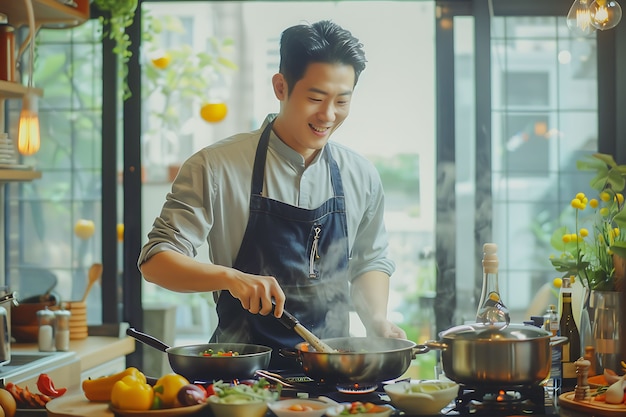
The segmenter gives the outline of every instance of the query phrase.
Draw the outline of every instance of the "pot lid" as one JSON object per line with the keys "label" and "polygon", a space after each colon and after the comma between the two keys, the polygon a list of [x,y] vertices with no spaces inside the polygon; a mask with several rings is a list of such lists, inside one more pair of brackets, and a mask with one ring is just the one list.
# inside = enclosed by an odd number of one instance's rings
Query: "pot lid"
{"label": "pot lid", "polygon": [[450,339],[491,341],[496,340],[527,340],[548,337],[552,334],[541,328],[532,325],[516,324],[512,323],[507,325],[505,322],[500,323],[488,324],[476,323],[461,325],[453,327],[440,333],[440,338]]}

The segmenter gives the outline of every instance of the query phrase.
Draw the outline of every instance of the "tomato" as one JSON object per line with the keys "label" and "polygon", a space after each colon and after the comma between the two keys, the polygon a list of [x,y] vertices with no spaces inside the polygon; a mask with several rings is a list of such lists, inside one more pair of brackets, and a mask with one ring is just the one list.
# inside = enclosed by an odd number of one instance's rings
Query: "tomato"
{"label": "tomato", "polygon": [[206,388],[205,387],[206,393],[207,398],[211,396],[216,394],[213,384],[209,384]]}

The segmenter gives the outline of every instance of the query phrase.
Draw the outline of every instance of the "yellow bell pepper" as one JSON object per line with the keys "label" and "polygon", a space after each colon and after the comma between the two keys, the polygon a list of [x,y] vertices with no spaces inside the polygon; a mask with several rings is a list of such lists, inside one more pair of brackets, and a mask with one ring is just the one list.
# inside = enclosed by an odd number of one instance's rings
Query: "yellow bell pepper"
{"label": "yellow bell pepper", "polygon": [[161,408],[171,408],[180,406],[177,397],[178,393],[181,388],[190,382],[184,377],[175,373],[169,373],[158,379],[154,386],[154,392],[156,397],[160,399],[160,404]]}
{"label": "yellow bell pepper", "polygon": [[145,378],[142,379],[132,375],[127,375],[113,385],[111,396],[111,402],[114,407],[121,410],[135,410],[139,411],[148,410],[152,407],[154,396],[154,391],[151,385],[147,384]]}
{"label": "yellow bell pepper", "polygon": [[144,374],[135,367],[129,367],[122,371],[114,374],[93,379],[87,379],[82,382],[82,388],[85,396],[88,400],[92,401],[109,402],[111,399],[111,394],[113,385],[127,375],[132,375],[143,380],[145,383],[146,379]]}

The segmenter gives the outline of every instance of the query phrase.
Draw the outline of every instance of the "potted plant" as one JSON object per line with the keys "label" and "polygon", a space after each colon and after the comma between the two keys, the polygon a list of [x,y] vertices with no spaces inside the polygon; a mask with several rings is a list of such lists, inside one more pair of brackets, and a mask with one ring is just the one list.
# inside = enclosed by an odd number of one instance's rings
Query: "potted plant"
{"label": "potted plant", "polygon": [[93,4],[105,14],[100,17],[100,19],[106,29],[108,24],[108,31],[102,35],[107,36],[116,43],[112,51],[117,54],[121,61],[121,67],[124,92],[124,99],[128,98],[131,94],[126,81],[128,72],[127,67],[128,60],[132,54],[129,50],[131,43],[129,37],[124,30],[134,22],[135,12],[138,5],[138,0],[93,0]]}

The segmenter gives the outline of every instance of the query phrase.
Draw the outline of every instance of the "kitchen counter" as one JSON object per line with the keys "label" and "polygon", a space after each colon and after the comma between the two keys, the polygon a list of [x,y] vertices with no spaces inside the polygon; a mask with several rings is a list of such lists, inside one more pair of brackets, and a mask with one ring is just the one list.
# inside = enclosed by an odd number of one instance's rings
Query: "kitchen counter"
{"label": "kitchen counter", "polygon": [[2,383],[11,382],[23,386],[36,387],[36,381],[40,373],[48,373],[58,386],[70,388],[78,388],[82,380],[88,377],[97,377],[114,372],[125,368],[125,356],[135,351],[135,339],[126,336],[122,337],[91,336],[84,339],[70,341],[70,348],[68,352],[39,352],[37,344],[33,343],[12,344],[11,349],[12,362],[0,368],[0,379]]}

